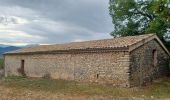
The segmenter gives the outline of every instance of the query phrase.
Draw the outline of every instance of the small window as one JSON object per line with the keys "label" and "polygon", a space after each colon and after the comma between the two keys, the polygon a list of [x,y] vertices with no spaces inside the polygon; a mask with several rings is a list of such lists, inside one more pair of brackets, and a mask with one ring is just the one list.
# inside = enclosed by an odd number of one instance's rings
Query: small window
{"label": "small window", "polygon": [[99,74],[96,75],[97,79],[99,78]]}
{"label": "small window", "polygon": [[153,57],[153,66],[157,66],[157,50],[155,48],[152,53]]}

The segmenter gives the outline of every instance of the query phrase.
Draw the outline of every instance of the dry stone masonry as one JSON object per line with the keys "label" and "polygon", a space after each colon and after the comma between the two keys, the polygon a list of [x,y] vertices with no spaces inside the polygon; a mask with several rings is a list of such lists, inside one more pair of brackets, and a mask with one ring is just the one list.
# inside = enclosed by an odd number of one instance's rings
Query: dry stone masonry
{"label": "dry stone masonry", "polygon": [[41,46],[32,48],[28,48],[15,51],[4,54],[5,62],[5,76],[16,75],[23,75],[19,70],[23,70],[25,75],[28,77],[45,77],[49,78],[56,79],[72,80],[80,82],[87,82],[117,86],[124,87],[142,86],[144,84],[167,74],[168,68],[169,52],[167,50],[158,38],[155,35],[149,34],[147,35],[133,36],[110,39],[90,41],[66,44],[57,45]]}

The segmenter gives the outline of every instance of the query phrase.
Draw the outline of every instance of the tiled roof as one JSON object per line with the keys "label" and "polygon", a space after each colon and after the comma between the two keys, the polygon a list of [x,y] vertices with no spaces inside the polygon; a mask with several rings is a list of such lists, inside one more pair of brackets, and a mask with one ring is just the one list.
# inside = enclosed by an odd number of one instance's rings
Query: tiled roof
{"label": "tiled roof", "polygon": [[47,45],[43,45],[35,47],[29,48],[20,49],[12,52],[8,52],[5,54],[12,54],[29,53],[44,52],[57,51],[61,51],[78,50],[96,49],[105,49],[110,48],[108,49],[122,48],[126,48],[143,40],[152,36],[155,36],[152,34],[147,34],[145,35],[131,36],[115,38],[109,39],[97,40],[81,42],[75,42],[63,44]]}

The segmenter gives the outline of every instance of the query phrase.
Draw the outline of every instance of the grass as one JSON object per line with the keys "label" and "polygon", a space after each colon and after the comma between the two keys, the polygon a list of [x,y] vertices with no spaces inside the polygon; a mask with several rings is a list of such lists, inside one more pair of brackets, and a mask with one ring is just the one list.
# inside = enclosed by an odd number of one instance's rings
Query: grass
{"label": "grass", "polygon": [[170,98],[170,78],[166,78],[160,82],[156,82],[146,87],[140,88],[118,88],[110,86],[106,86],[91,84],[85,84],[79,83],[72,81],[57,80],[43,79],[29,79],[24,77],[20,77],[12,76],[13,77],[8,77],[1,80],[0,85],[7,86],[5,87],[17,88],[28,89],[32,90],[45,91],[53,93],[57,92],[62,93],[76,94],[89,95],[100,95],[107,96],[126,97],[138,97],[148,99],[154,98],[161,99]]}
{"label": "grass", "polygon": [[72,81],[58,80],[41,79],[28,79],[24,77],[19,77],[11,76],[13,77],[8,77],[3,80],[3,84],[7,86],[13,87],[26,88],[37,90],[40,90],[53,92],[74,93],[90,94],[94,95],[92,94],[111,94],[113,92],[111,88],[109,87],[102,86],[93,84],[83,84]]}
{"label": "grass", "polygon": [[0,69],[3,69],[4,67],[4,61],[1,57],[0,59]]}

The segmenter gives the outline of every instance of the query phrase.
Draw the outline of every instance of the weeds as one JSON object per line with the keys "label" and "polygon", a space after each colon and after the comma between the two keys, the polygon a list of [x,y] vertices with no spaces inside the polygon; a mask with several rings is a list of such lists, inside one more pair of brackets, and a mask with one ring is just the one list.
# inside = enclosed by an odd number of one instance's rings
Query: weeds
{"label": "weeds", "polygon": [[159,98],[169,98],[170,96],[170,80],[169,78],[158,83],[154,83],[151,85],[146,87],[140,88],[118,88],[110,86],[105,86],[93,84],[87,84],[79,83],[72,81],[59,80],[43,79],[45,78],[39,79],[29,79],[24,77],[20,77],[13,76],[5,78],[2,80],[0,85],[4,85],[8,87],[15,88],[20,88],[34,90],[46,91],[50,92],[69,93],[73,94],[77,93],[78,94],[97,95],[106,95],[122,97],[134,97]]}
{"label": "weeds", "polygon": [[0,58],[0,69],[3,69],[4,67],[4,60]]}

